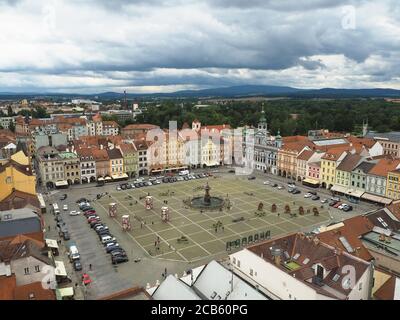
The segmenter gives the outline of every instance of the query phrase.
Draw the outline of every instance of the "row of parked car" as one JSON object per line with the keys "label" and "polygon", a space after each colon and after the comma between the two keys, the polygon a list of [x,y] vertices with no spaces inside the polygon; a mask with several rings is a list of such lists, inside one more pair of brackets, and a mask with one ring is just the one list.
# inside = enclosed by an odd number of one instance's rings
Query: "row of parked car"
{"label": "row of parked car", "polygon": [[95,209],[91,206],[89,201],[84,198],[80,198],[78,202],[79,209],[83,212],[83,216],[86,218],[89,225],[97,234],[101,243],[102,243],[105,249],[106,253],[110,254],[112,264],[117,264],[129,261],[128,257],[125,250],[120,246],[115,237],[111,234],[107,225],[101,221],[101,219],[96,213]]}
{"label": "row of parked car", "polygon": [[[318,195],[316,191],[307,191],[309,192],[305,193],[304,198],[308,198],[314,201],[320,200],[321,203],[327,203],[330,205],[329,206],[348,212],[353,210],[353,207],[351,205],[341,202],[339,198],[335,197],[332,197],[328,203],[328,199],[325,198],[321,199],[319,195]],[[295,194],[300,194],[301,192],[302,191],[298,190],[295,183],[289,183],[287,189],[288,193]],[[268,181],[264,181],[264,185],[270,185],[270,186],[281,190],[286,189],[281,185],[279,185],[276,183],[271,182],[267,180]]]}
{"label": "row of parked car", "polygon": [[116,190],[118,191],[122,190],[140,188],[148,186],[157,185],[163,183],[172,183],[180,181],[186,181],[203,178],[210,176],[210,173],[200,173],[196,174],[190,174],[175,176],[159,176],[150,178],[146,181],[142,178],[138,178],[132,183],[122,183],[116,186]]}
{"label": "row of parked car", "polygon": [[329,206],[336,208],[343,211],[348,212],[353,210],[353,207],[351,205],[341,202],[339,198],[333,197],[332,196],[330,203],[329,201]]}

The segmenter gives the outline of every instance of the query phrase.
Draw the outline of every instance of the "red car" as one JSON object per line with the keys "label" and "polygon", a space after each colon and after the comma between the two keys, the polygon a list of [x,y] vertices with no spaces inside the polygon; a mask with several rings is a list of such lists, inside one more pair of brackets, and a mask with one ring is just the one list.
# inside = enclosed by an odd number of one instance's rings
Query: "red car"
{"label": "red car", "polygon": [[89,224],[95,221],[100,221],[101,220],[100,217],[96,216],[94,217],[90,217],[88,220],[88,224]]}
{"label": "red car", "polygon": [[87,217],[91,215],[97,214],[96,213],[96,211],[94,210],[90,210],[85,212],[84,211],[84,216]]}
{"label": "red car", "polygon": [[89,275],[85,273],[82,276],[82,281],[85,286],[91,283],[92,281]]}
{"label": "red car", "polygon": [[338,202],[332,207],[337,208],[343,203],[339,202]]}

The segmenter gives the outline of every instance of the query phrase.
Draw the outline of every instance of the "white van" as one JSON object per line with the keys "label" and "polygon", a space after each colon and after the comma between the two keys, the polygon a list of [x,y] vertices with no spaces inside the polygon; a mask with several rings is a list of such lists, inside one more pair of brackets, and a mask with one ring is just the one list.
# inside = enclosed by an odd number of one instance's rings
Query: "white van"
{"label": "white van", "polygon": [[103,244],[109,241],[114,240],[116,239],[108,235],[105,235],[101,237],[101,241]]}
{"label": "white van", "polygon": [[80,259],[80,255],[78,250],[76,246],[74,245],[72,246],[70,246],[68,255],[69,255],[70,260],[73,261],[79,259]]}
{"label": "white van", "polygon": [[189,174],[189,170],[183,170],[179,172],[179,176],[184,176]]}

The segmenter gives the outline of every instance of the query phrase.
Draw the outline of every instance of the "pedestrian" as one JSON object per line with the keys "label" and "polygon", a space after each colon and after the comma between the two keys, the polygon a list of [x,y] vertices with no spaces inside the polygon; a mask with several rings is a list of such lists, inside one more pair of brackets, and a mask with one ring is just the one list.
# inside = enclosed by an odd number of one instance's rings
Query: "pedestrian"
{"label": "pedestrian", "polygon": [[50,227],[51,228],[49,224],[48,229],[48,231],[50,231]]}
{"label": "pedestrian", "polygon": [[277,217],[280,217],[280,213],[276,214],[279,216]]}
{"label": "pedestrian", "polygon": [[167,269],[166,267],[164,271],[165,277],[167,276]]}
{"label": "pedestrian", "polygon": [[222,226],[222,230],[224,233],[224,226]]}
{"label": "pedestrian", "polygon": [[92,264],[89,264],[89,269],[91,272],[92,268]]}
{"label": "pedestrian", "polygon": [[156,240],[154,246],[156,247],[157,246],[157,242]]}

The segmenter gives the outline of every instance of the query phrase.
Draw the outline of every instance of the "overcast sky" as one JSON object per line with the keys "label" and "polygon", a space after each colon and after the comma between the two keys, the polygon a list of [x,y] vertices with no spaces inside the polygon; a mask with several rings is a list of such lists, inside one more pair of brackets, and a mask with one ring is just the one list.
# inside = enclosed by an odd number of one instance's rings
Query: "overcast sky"
{"label": "overcast sky", "polygon": [[246,84],[282,85],[303,88],[335,87],[340,88],[388,87],[400,89],[400,0],[356,0],[352,1],[330,0],[76,0],[0,0],[0,92],[13,91],[31,91],[93,93],[106,91],[129,92],[161,92]]}

